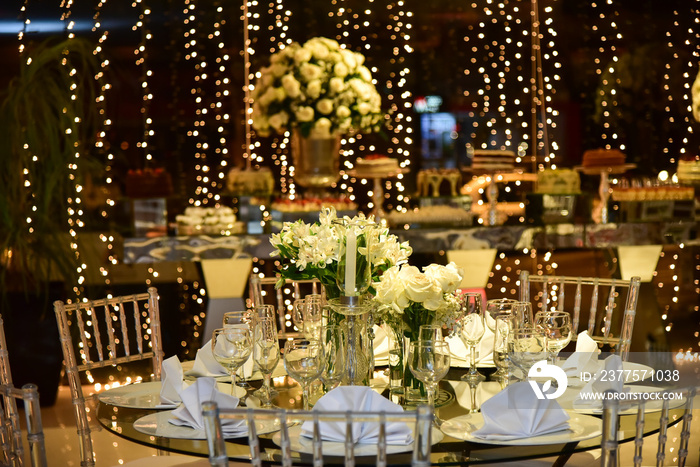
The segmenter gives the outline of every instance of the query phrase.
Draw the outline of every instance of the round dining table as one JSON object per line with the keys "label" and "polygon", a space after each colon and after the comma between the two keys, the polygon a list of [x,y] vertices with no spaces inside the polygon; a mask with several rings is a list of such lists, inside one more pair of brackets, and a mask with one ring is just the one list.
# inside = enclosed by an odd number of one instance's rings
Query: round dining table
{"label": "round dining table", "polygon": [[[529,459],[552,458],[553,465],[563,465],[572,455],[600,448],[601,442],[600,435],[577,441],[533,445],[523,440],[512,444],[504,443],[496,444],[468,441],[447,435],[432,446],[431,465],[440,466],[515,463]],[[136,421],[147,415],[155,413],[156,409],[125,407],[100,401],[96,415],[100,424],[111,432],[130,441],[169,452],[208,457],[207,443],[205,439],[187,439],[158,436],[137,430],[134,425]],[[480,405],[502,389],[501,383],[487,379],[476,385],[462,381],[461,377],[467,370],[453,367],[440,385],[440,393],[437,401],[436,416],[444,421],[478,412]],[[301,408],[301,390],[296,382],[288,377],[278,377],[273,384],[278,393],[274,400],[275,405],[284,408]],[[240,462],[250,458],[247,437],[226,440],[229,458]],[[281,451],[273,440],[274,433],[260,436],[264,462],[279,463],[281,459]],[[636,414],[620,416],[619,442],[631,441],[635,434]],[[659,431],[658,413],[650,413],[644,420],[645,437]],[[378,369],[374,374],[379,377],[373,380],[373,388],[387,397],[392,398],[382,371]],[[411,461],[411,451],[388,455],[388,465],[409,465]],[[292,452],[294,465],[312,465],[312,455]],[[675,408],[669,411],[670,424],[678,422],[683,414],[681,408]],[[324,465],[343,465],[343,457],[328,457],[324,459]],[[375,456],[357,457],[356,464],[371,465],[375,463]],[[480,369],[488,376],[493,372],[492,368]],[[251,385],[258,386],[260,382],[252,381]],[[574,396],[569,392],[569,399],[573,400]]]}

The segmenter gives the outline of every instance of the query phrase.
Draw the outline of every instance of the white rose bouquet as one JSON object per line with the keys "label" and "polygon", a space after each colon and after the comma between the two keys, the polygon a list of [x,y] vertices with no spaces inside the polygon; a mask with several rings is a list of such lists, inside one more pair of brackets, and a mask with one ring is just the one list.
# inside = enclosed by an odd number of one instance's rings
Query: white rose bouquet
{"label": "white rose bouquet", "polygon": [[396,332],[412,339],[417,339],[420,325],[429,324],[439,324],[451,331],[455,328],[461,308],[460,301],[454,294],[463,279],[463,271],[451,262],[446,266],[434,264],[424,267],[422,273],[417,267],[408,265],[394,266],[385,271],[375,286],[376,294],[375,300],[378,305],[378,315]]}
{"label": "white rose bouquet", "polygon": [[364,132],[379,131],[383,122],[381,110],[381,99],[374,85],[371,73],[364,63],[364,56],[341,47],[336,41],[321,37],[309,39],[303,46],[295,42],[270,57],[270,65],[257,72],[257,81],[253,94],[252,125],[259,135],[266,136],[272,133],[281,133],[288,129],[299,128],[303,136],[328,137],[357,131]]}
{"label": "white rose bouquet", "polygon": [[[345,227],[340,223],[335,222],[338,218],[334,208],[323,208],[320,214],[319,222],[309,225],[300,220],[285,223],[280,233],[271,235],[270,241],[275,250],[272,255],[277,255],[283,260],[279,269],[280,277],[278,288],[283,284],[285,279],[310,279],[317,278],[324,286],[329,298],[339,297],[340,293],[336,280],[341,249],[341,240],[346,237]],[[353,219],[347,218],[348,221],[364,221],[377,226],[370,230],[372,234],[370,255],[372,267],[371,272],[373,281],[377,281],[380,275],[389,268],[406,262],[412,251],[407,242],[400,243],[395,235],[389,233],[388,228],[375,224],[373,217],[367,219],[361,214]],[[362,242],[358,238],[358,245]]]}

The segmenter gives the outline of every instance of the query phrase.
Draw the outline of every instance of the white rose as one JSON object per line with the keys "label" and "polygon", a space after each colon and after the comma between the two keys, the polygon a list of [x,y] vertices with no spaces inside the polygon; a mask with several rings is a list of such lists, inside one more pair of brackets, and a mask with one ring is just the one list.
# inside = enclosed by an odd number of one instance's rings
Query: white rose
{"label": "white rose", "polygon": [[301,92],[301,86],[298,80],[291,74],[287,74],[282,77],[282,85],[285,91],[289,97],[294,98],[298,97]]}
{"label": "white rose", "polygon": [[352,119],[348,118],[341,120],[337,125],[338,131],[341,133],[345,133],[349,132],[352,128]]}
{"label": "white rose", "polygon": [[458,268],[455,263],[452,262],[446,266],[435,264],[431,264],[423,268],[425,275],[438,284],[444,293],[453,293],[460,285],[464,274]]}
{"label": "white rose", "polygon": [[339,52],[341,52],[343,59],[343,60],[350,70],[354,70],[356,68],[357,64],[355,57],[355,54],[351,51],[344,49],[343,49]]}
{"label": "white rose", "polygon": [[295,114],[296,118],[299,122],[311,122],[314,118],[314,111],[312,107],[304,106],[305,107],[300,107],[296,110]]}
{"label": "white rose", "polygon": [[322,99],[317,102],[316,109],[322,114],[327,115],[333,112],[333,101],[330,99]]}
{"label": "white rose", "polygon": [[333,69],[335,76],[342,78],[343,78],[348,75],[348,67],[342,62],[338,62],[340,63],[336,63]]}
{"label": "white rose", "polygon": [[303,63],[299,69],[302,76],[307,83],[315,79],[319,79],[323,72],[322,68],[316,65],[308,63]]}
{"label": "white rose", "polygon": [[294,56],[294,60],[297,65],[308,62],[311,59],[312,55],[312,51],[305,47],[303,47],[295,51]]}
{"label": "white rose", "polygon": [[284,101],[286,99],[287,95],[285,91],[282,87],[275,87],[274,89],[273,87],[274,93],[274,100],[280,102]]}
{"label": "white rose", "polygon": [[336,110],[336,114],[339,118],[344,119],[350,116],[351,115],[351,111],[350,110],[347,106],[343,105],[340,105]]}
{"label": "white rose", "polygon": [[355,53],[355,57],[357,64],[357,66],[360,66],[364,64],[365,58],[361,53]]}
{"label": "white rose", "polygon": [[392,306],[398,312],[402,312],[409,304],[409,300],[405,292],[404,286],[399,276],[399,267],[391,267],[383,273],[379,283],[375,284],[376,300],[383,304]]}
{"label": "white rose", "polygon": [[345,89],[345,84],[342,78],[336,77],[334,77],[329,80],[329,89],[330,93],[335,94],[337,94],[341,92]]}
{"label": "white rose", "polygon": [[372,83],[372,76],[370,71],[365,66],[361,66],[357,69],[362,79],[368,83]]}
{"label": "white rose", "polygon": [[420,303],[428,310],[435,310],[442,304],[442,292],[439,286],[435,283],[427,276],[419,271],[418,267],[404,265],[400,271],[400,277],[404,284],[407,297],[413,302]]}
{"label": "white rose", "polygon": [[327,58],[329,54],[329,50],[328,49],[323,43],[319,42],[314,44],[313,43],[312,52],[313,57],[319,60],[323,60]]}
{"label": "white rose", "polygon": [[287,68],[284,64],[280,63],[274,63],[270,66],[270,70],[273,76],[277,78],[281,77],[287,73]]}
{"label": "white rose", "polygon": [[315,123],[311,131],[311,135],[318,137],[329,137],[330,135],[331,121],[326,118],[319,118]]}
{"label": "white rose", "polygon": [[317,99],[320,95],[322,90],[322,86],[321,81],[317,79],[312,81],[308,83],[305,94],[308,97],[312,99]]}
{"label": "white rose", "polygon": [[278,132],[287,125],[290,116],[286,112],[282,111],[269,117],[269,125]]}
{"label": "white rose", "polygon": [[269,106],[276,99],[276,95],[275,91],[273,87],[269,87],[259,98],[258,101],[259,105],[264,108]]}
{"label": "white rose", "polygon": [[261,74],[260,83],[257,87],[267,87],[271,85],[274,80],[270,67],[266,67],[266,68],[261,69]]}
{"label": "white rose", "polygon": [[367,115],[371,110],[371,105],[367,102],[360,102],[358,105],[358,112],[362,115]]}

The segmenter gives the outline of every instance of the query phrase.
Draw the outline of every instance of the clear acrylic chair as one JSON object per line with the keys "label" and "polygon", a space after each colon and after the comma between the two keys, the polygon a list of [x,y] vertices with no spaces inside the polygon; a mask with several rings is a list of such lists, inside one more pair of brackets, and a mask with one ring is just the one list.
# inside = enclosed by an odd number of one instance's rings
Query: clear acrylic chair
{"label": "clear acrylic chair", "polygon": [[[698,458],[689,459],[689,445],[697,449],[697,443],[690,443],[694,400],[697,393],[697,386],[679,389],[670,389],[659,392],[661,399],[655,399],[656,403],[663,400],[660,411],[647,411],[646,406],[652,400],[621,400],[616,397],[610,397],[603,400],[603,424],[600,465],[604,467],[615,467],[622,464],[620,460],[621,449],[624,445],[618,440],[633,437],[634,441],[629,442],[634,451],[631,462],[625,460],[624,465],[641,466],[643,461],[644,431],[645,422],[654,424],[654,429],[658,424],[658,435],[655,439],[657,443],[654,460],[645,463],[660,466],[666,465],[667,452],[678,459],[672,459],[673,465],[684,466],[688,462],[693,466]],[[619,420],[622,412],[635,418],[635,424],[626,432],[620,431]],[[680,425],[680,436],[669,436],[669,431],[672,421]],[[681,417],[671,416],[669,412],[680,400]],[[675,442],[679,444],[672,446],[667,446]],[[649,435],[647,441],[654,439]],[[676,398],[680,394],[682,398]]]}
{"label": "clear acrylic chair", "polygon": [[65,368],[74,407],[74,412],[80,443],[81,467],[94,466],[95,462],[88,409],[81,382],[81,374],[95,370],[149,359],[152,363],[152,380],[160,380],[163,357],[157,289],[150,287],[147,293],[120,296],[69,304],[59,301],[53,302],[61,340]]}
{"label": "clear acrylic chair", "polygon": [[[206,435],[210,455],[209,459],[212,466],[228,466],[226,446],[221,421],[227,419],[245,419],[248,427],[248,443],[250,451],[250,463],[258,467],[271,461],[284,467],[291,466],[293,459],[288,427],[290,423],[312,422],[314,428],[311,443],[314,467],[323,465],[323,451],[320,428],[322,422],[346,423],[346,433],[352,433],[352,424],[357,423],[376,423],[379,427],[375,464],[380,467],[387,466],[386,427],[388,423],[400,422],[415,426],[411,465],[415,467],[430,465],[431,444],[431,430],[433,419],[433,412],[429,406],[423,405],[412,411],[387,413],[383,412],[336,412],[289,410],[282,409],[268,410],[250,408],[220,409],[215,402],[204,402],[203,409]],[[256,422],[268,421],[280,427],[280,447],[267,451],[261,444],[257,434]],[[355,465],[355,448],[351,436],[344,442],[344,465]]]}
{"label": "clear acrylic chair", "polygon": [[26,423],[30,465],[34,467],[46,467],[47,463],[42,422],[39,401],[38,387],[33,384],[26,384],[20,389],[13,386],[4,329],[4,321],[0,318],[0,429],[0,443],[2,447],[2,458],[0,458],[0,465],[15,466],[21,466],[26,465],[19,415],[17,405],[17,400],[23,400]]}
{"label": "clear acrylic chair", "polygon": [[[609,346],[611,351],[620,355],[623,360],[627,360],[630,348],[639,294],[641,278],[635,276],[629,280],[567,276],[529,275],[529,271],[522,271],[520,275],[520,301],[533,302],[533,312],[557,310],[570,312],[574,331],[573,341],[579,332],[585,330],[600,346],[605,345]],[[587,321],[582,322],[584,310],[588,310]],[[620,295],[626,291],[626,296]]]}
{"label": "clear acrylic chair", "polygon": [[263,304],[270,303],[270,296],[274,297],[274,306],[276,307],[278,320],[278,328],[283,336],[287,335],[286,328],[287,330],[285,315],[291,313],[291,308],[295,300],[303,297],[307,294],[325,294],[325,290],[317,279],[303,280],[286,280],[284,286],[280,288],[274,288],[278,280],[276,277],[266,277],[262,278],[257,275],[251,275],[249,282],[249,299],[251,308]]}

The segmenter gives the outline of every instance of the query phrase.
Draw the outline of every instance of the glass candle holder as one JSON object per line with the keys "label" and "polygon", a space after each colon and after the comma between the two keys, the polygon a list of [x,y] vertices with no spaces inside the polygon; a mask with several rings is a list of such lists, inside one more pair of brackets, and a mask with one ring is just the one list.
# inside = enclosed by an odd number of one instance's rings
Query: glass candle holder
{"label": "glass candle holder", "polygon": [[341,297],[359,297],[365,294],[371,285],[371,266],[370,253],[372,246],[372,230],[376,227],[372,223],[362,220],[349,221],[345,219],[340,219],[336,222],[340,235],[340,252],[336,280],[341,293]]}

